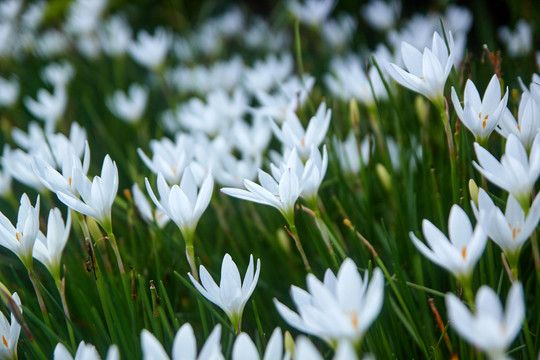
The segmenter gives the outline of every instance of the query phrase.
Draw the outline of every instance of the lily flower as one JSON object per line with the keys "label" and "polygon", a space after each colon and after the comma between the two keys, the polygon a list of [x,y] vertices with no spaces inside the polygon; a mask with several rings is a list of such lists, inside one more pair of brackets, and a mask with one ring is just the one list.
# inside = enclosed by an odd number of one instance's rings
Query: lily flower
{"label": "lily flower", "polygon": [[[102,360],[94,345],[81,341],[77,349],[75,356],[73,357],[67,349],[62,343],[58,343],[54,350],[53,357],[54,360]],[[107,355],[106,360],[119,360],[120,358],[119,351],[116,345],[110,345]]]}
{"label": "lily flower", "polygon": [[453,86],[451,96],[457,114],[463,123],[474,135],[477,142],[481,143],[485,143],[492,132],[497,126],[506,107],[508,96],[508,87],[504,96],[501,101],[501,88],[497,75],[493,75],[485,91],[483,99],[481,100],[475,85],[469,78],[465,86],[464,99],[464,109],[461,105]]}
{"label": "lily flower", "polygon": [[130,54],[135,61],[144,66],[150,69],[156,70],[162,66],[166,57],[168,50],[172,43],[172,36],[163,28],[159,27],[155,31],[153,36],[143,30],[138,32],[136,41],[131,42],[128,49]]}
{"label": "lily flower", "polygon": [[130,123],[135,123],[141,120],[143,114],[147,103],[148,95],[148,90],[146,87],[136,84],[132,84],[129,88],[127,94],[120,90],[115,91],[113,95],[107,99],[106,104],[109,109],[115,116],[124,121]]}
{"label": "lily flower", "polygon": [[536,135],[532,145],[529,158],[524,147],[518,138],[512,134],[508,137],[505,147],[505,152],[499,163],[489,152],[477,143],[473,144],[479,163],[473,162],[474,167],[492,183],[512,194],[526,211],[529,207],[532,188],[540,175],[540,133]]}
{"label": "lily flower", "polygon": [[407,70],[407,72],[391,62],[386,64],[387,73],[398,83],[407,88],[425,96],[433,102],[438,107],[444,106],[443,101],[445,84],[454,62],[454,41],[451,33],[448,34],[449,48],[442,37],[436,32],[434,32],[432,42],[432,48],[425,48],[422,53],[407,42],[402,42],[401,48],[403,61]]}
{"label": "lily flower", "polygon": [[[21,326],[13,313],[11,315],[11,320],[9,323],[8,321],[3,313],[0,312],[0,334],[2,337],[2,345],[0,345],[0,358],[5,359],[17,359],[17,349],[18,341],[21,329]],[[16,292],[12,294],[12,298],[17,306],[19,307],[19,311],[22,313],[22,308],[20,298]]]}
{"label": "lily flower", "polygon": [[[461,282],[468,283],[474,267],[485,249],[487,237],[480,220],[474,230],[468,217],[461,207],[457,205],[453,205],[450,212],[448,224],[449,234],[449,238],[445,236],[442,232],[429,221],[425,218],[422,223],[423,234],[429,246],[427,246],[416,237],[413,232],[409,233],[411,239],[419,251],[426,257],[433,262],[449,271]],[[483,219],[484,214],[479,215]]]}
{"label": "lily flower", "polygon": [[148,330],[143,329],[141,333],[141,344],[144,360],[164,360],[168,359],[175,360],[194,360],[198,359],[203,360],[207,359],[216,360],[224,359],[221,350],[221,325],[217,324],[206,340],[206,341],[197,357],[197,352],[196,339],[192,328],[189,323],[185,323],[178,331],[174,339],[172,351],[172,357],[170,358],[159,341]]}
{"label": "lily flower", "polygon": [[525,305],[523,288],[520,282],[514,282],[508,294],[505,312],[496,293],[490,287],[482,286],[477,293],[475,301],[475,313],[473,314],[467,308],[454,294],[448,292],[445,298],[450,324],[459,335],[476,347],[486,352],[490,359],[507,359],[505,352],[517,336],[521,329],[525,315]]}
{"label": "lily flower", "polygon": [[29,271],[32,269],[32,253],[39,231],[39,211],[40,199],[38,194],[35,207],[32,206],[27,195],[23,194],[21,198],[16,227],[12,225],[10,221],[5,215],[0,212],[0,244],[17,255]]}
{"label": "lily flower", "polygon": [[307,284],[309,292],[294,286],[291,287],[291,294],[299,313],[295,313],[276,299],[273,300],[278,311],[287,323],[301,331],[319,337],[335,347],[339,341],[349,341],[358,344],[367,330],[381,311],[384,294],[384,278],[380,269],[374,269],[371,281],[369,281],[367,270],[363,279],[359,273],[355,263],[349,258],[344,261],[339,270],[337,277],[328,269],[325,274],[324,282],[319,281],[313,274],[307,274]]}
{"label": "lily flower", "polygon": [[38,233],[38,239],[35,243],[33,250],[33,257],[45,265],[55,280],[56,281],[60,281],[60,268],[61,256],[69,237],[71,225],[71,212],[68,211],[68,213],[65,225],[60,211],[58,208],[50,209],[48,220],[46,237],[42,232]]}
{"label": "lily flower", "polygon": [[37,97],[37,101],[27,96],[23,101],[29,112],[37,118],[45,122],[45,127],[48,133],[53,132],[56,124],[64,114],[67,104],[67,94],[66,89],[62,86],[55,86],[53,94],[44,89],[38,90]]}
{"label": "lily flower", "polygon": [[[232,360],[260,360],[261,358],[258,353],[257,348],[247,333],[242,332],[238,336],[235,341],[232,352]],[[276,326],[268,342],[262,360],[284,360],[283,349],[283,339],[281,329]]]}
{"label": "lily flower", "polygon": [[[514,117],[512,113],[509,109],[505,109],[496,130],[504,137],[507,138],[512,134],[519,138],[519,139],[527,151],[530,152],[534,140],[536,136],[540,131],[540,85],[535,83],[531,84],[531,93],[525,92],[523,93],[520,101],[517,120]],[[535,101],[535,93],[538,92],[537,96]]]}
{"label": "lily flower", "polygon": [[201,264],[200,269],[200,276],[202,285],[197,282],[192,275],[188,273],[189,278],[200,293],[210,301],[217,305],[226,313],[237,332],[240,330],[242,315],[244,307],[255,288],[257,284],[260,272],[260,259],[257,260],[257,267],[254,274],[253,256],[250,254],[250,261],[242,284],[241,278],[237,267],[229,254],[226,254],[223,259],[221,273],[220,285],[218,286],[206,269]]}
{"label": "lily flower", "polygon": [[149,202],[137,184],[134,184],[131,189],[132,194],[134,203],[139,212],[140,216],[148,223],[156,222],[159,228],[163,228],[170,220],[170,218],[158,208],[154,210],[150,206]]}

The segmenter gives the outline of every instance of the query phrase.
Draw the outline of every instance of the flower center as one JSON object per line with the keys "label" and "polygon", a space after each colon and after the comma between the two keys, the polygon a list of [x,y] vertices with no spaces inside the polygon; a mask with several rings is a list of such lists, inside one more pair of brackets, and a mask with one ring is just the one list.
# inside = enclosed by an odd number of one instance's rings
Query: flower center
{"label": "flower center", "polygon": [[18,231],[15,235],[18,242],[21,242],[21,238],[24,236],[22,231],[21,233],[20,231],[20,238],[19,235]]}
{"label": "flower center", "polygon": [[73,178],[69,177],[68,181],[70,188],[72,184],[72,179]]}
{"label": "flower center", "polygon": [[302,138],[301,142],[301,146],[304,147],[305,147],[305,138]]}
{"label": "flower center", "polygon": [[350,318],[352,324],[355,330],[356,329],[358,328],[358,313],[355,311],[351,312],[349,312],[348,315]]}
{"label": "flower center", "polygon": [[[489,115],[485,115],[485,116],[482,123],[483,128],[484,130],[486,126],[486,122],[489,117]],[[482,119],[482,114],[480,111],[479,115],[479,119]]]}
{"label": "flower center", "polygon": [[512,227],[510,223],[508,224],[509,226],[512,230],[512,236],[515,241],[516,236],[521,232],[521,229],[517,227]]}
{"label": "flower center", "polygon": [[464,245],[464,247],[462,247],[461,254],[464,261],[466,258],[467,253],[467,249]]}
{"label": "flower center", "polygon": [[6,339],[4,335],[2,335],[2,340],[5,347],[8,348],[8,341],[7,343]]}

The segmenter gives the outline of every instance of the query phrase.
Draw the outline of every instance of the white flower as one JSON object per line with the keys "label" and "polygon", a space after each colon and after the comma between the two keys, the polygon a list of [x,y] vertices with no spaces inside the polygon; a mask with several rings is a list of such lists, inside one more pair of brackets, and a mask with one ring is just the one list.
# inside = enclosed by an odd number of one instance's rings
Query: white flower
{"label": "white flower", "polygon": [[499,36],[502,41],[505,45],[511,57],[517,57],[526,55],[530,53],[532,49],[532,44],[533,36],[531,27],[525,20],[521,19],[516,23],[515,31],[512,32],[508,27],[503,27],[499,29]]}
{"label": "white flower", "polygon": [[158,27],[155,31],[153,37],[147,32],[143,30],[139,31],[137,35],[137,40],[131,43],[129,47],[129,52],[133,59],[142,65],[152,69],[158,69],[163,64],[169,48],[172,42],[172,37],[164,28]]}
{"label": "white flower", "polygon": [[20,90],[19,83],[14,77],[9,80],[0,77],[0,106],[9,107],[13,105],[18,99]]}
{"label": "white flower", "polygon": [[480,219],[474,230],[468,217],[461,207],[457,205],[453,205],[450,212],[448,224],[449,234],[449,239],[428,220],[424,219],[422,223],[423,234],[429,246],[427,246],[416,237],[413,232],[409,233],[411,239],[419,251],[431,261],[449,271],[461,281],[464,282],[468,281],[477,262],[481,256],[485,248],[487,240],[487,236],[483,228],[484,213],[480,215]]}
{"label": "white flower", "polygon": [[[53,357],[54,360],[102,360],[94,345],[81,341],[77,349],[75,356],[73,357],[62,343],[58,343],[54,350]],[[119,360],[120,358],[119,351],[116,345],[110,345],[107,355],[106,360]]]}
{"label": "white flower", "polygon": [[508,294],[505,311],[504,311],[497,295],[492,289],[486,286],[482,286],[477,293],[475,301],[475,314],[471,313],[463,303],[453,293],[446,293],[446,305],[451,326],[459,335],[488,354],[491,359],[505,359],[505,353],[520,331],[525,315],[525,306],[523,290],[520,282],[514,282]]}
{"label": "white flower", "polygon": [[380,31],[385,31],[391,29],[395,24],[401,10],[401,5],[400,1],[392,1],[389,3],[382,0],[372,0],[367,4],[363,5],[361,11],[364,18],[371,27]]}
{"label": "white flower", "polygon": [[453,104],[457,114],[463,123],[474,135],[477,141],[484,143],[499,123],[501,116],[506,108],[508,97],[508,88],[501,101],[501,87],[497,75],[493,75],[489,84],[485,91],[483,99],[481,100],[475,85],[470,79],[467,80],[464,93],[464,109],[460,104],[456,91],[453,86],[451,95]]}
{"label": "white flower", "polygon": [[[533,83],[531,86],[531,90],[530,95],[527,91],[523,93],[520,101],[517,122],[510,109],[505,109],[497,130],[503,137],[508,138],[512,134],[516,136],[521,142],[527,151],[530,151],[534,140],[536,136],[540,131],[540,85]],[[536,96],[538,100],[534,100]]]}
{"label": "white flower", "polygon": [[6,248],[16,254],[27,268],[31,270],[32,262],[32,251],[38,235],[39,229],[39,208],[40,200],[38,194],[35,207],[32,206],[27,195],[24,193],[21,198],[16,227],[12,225],[10,221],[5,215],[0,212],[0,245]]}
{"label": "white flower", "polygon": [[340,267],[337,277],[328,269],[325,274],[324,282],[319,281],[313,274],[307,274],[307,285],[309,292],[303,290],[295,286],[291,286],[291,294],[298,310],[298,315],[274,298],[274,303],[278,311],[287,323],[301,331],[321,338],[331,344],[335,345],[340,341],[350,341],[354,343],[361,341],[362,337],[381,311],[384,294],[384,281],[382,272],[378,268],[373,271],[373,276],[368,286],[368,275],[367,270],[363,279],[360,275],[355,264],[351,259],[347,258]]}
{"label": "white flower", "polygon": [[479,164],[473,161],[475,168],[490,181],[499,187],[511,193],[524,208],[529,207],[531,191],[540,174],[540,134],[537,134],[531,147],[529,159],[525,149],[519,139],[511,133],[506,141],[505,152],[499,163],[488,151],[475,142],[474,146]]}
{"label": "white flower", "polygon": [[271,122],[272,128],[275,134],[284,146],[290,149],[296,146],[299,156],[306,161],[310,153],[312,145],[318,148],[324,139],[326,135],[331,119],[331,109],[326,110],[326,105],[323,101],[320,105],[315,115],[310,120],[306,130],[305,131],[297,116],[293,111],[289,111],[280,129],[274,122]]}
{"label": "white flower", "polygon": [[[196,339],[192,328],[189,323],[185,323],[178,331],[174,339],[171,360],[220,360],[224,358],[221,352],[221,325],[217,324],[206,340],[206,341],[197,357],[197,352]],[[169,357],[160,342],[148,330],[143,329],[141,333],[141,344],[144,360],[167,360]]]}
{"label": "white flower", "polygon": [[201,281],[202,285],[197,282],[189,272],[188,275],[193,284],[202,295],[222,309],[226,313],[234,327],[238,331],[241,324],[243,310],[258,282],[260,271],[260,259],[257,260],[257,267],[254,274],[253,256],[251,254],[248,267],[245,274],[243,284],[239,272],[236,265],[229,254],[226,254],[223,259],[221,271],[221,276],[220,285],[218,286],[206,269],[201,265],[199,269]]}
{"label": "white flower", "polygon": [[44,68],[41,73],[41,76],[44,81],[56,87],[66,87],[69,82],[73,79],[75,71],[72,65],[68,61],[64,61],[60,63],[51,63]]}
{"label": "white flower", "polygon": [[60,268],[61,256],[69,237],[71,225],[71,212],[68,211],[68,213],[65,225],[60,211],[58,208],[50,209],[47,226],[47,233],[46,238],[41,231],[38,235],[38,240],[35,242],[33,250],[33,257],[45,265],[55,280],[56,281],[60,281]]}
{"label": "white flower", "polygon": [[[5,359],[17,359],[17,349],[18,341],[21,329],[21,326],[13,313],[11,313],[11,319],[9,323],[4,314],[0,312],[0,334],[2,337],[2,343],[0,346],[0,358]],[[20,298],[16,292],[12,294],[12,298],[18,307],[20,312],[22,313],[22,308]]]}
{"label": "white flower", "polygon": [[527,214],[524,211],[515,198],[510,194],[508,197],[504,214],[494,203],[483,189],[479,189],[478,200],[478,209],[472,200],[471,204],[476,215],[483,210],[489,215],[488,221],[489,225],[486,229],[488,236],[502,249],[509,259],[510,263],[514,258],[516,262],[522,247],[536,229],[540,218],[540,197],[536,197]]}
{"label": "white flower", "polygon": [[278,182],[269,174],[261,170],[258,175],[259,181],[261,185],[257,184],[250,180],[244,179],[244,185],[247,190],[234,188],[222,188],[221,191],[230,196],[262,204],[269,205],[278,209],[290,224],[294,216],[294,205],[301,192],[300,181],[294,169],[286,168]]}
{"label": "white flower", "polygon": [[262,358],[260,357],[256,347],[249,335],[243,332],[238,335],[235,341],[232,352],[232,360],[284,360],[283,349],[283,339],[281,329],[276,326],[266,346],[264,354]]}
{"label": "white flower", "polygon": [[78,35],[86,35],[95,32],[100,24],[101,16],[107,6],[108,0],[75,0],[70,5],[68,10],[67,19],[65,27],[68,32]]}
{"label": "white flower", "polygon": [[124,55],[127,51],[132,39],[132,30],[130,26],[124,18],[119,16],[111,16],[105,23],[103,28],[98,32],[103,50],[107,55],[115,57]]}
{"label": "white flower", "polygon": [[370,143],[372,143],[372,139],[367,136],[363,139],[360,145],[360,152],[357,144],[356,137],[353,131],[351,131],[343,142],[339,141],[336,136],[334,139],[334,143],[341,168],[344,172],[355,175],[359,173],[362,165],[366,166],[369,162],[373,147]]}
{"label": "white flower", "polygon": [[270,54],[263,60],[257,60],[251,68],[246,68],[243,74],[245,86],[250,93],[254,93],[258,90],[265,92],[269,92],[275,84],[283,82],[292,73],[294,64],[292,56],[289,54],[283,54],[278,58],[275,54]]}
{"label": "white flower", "polygon": [[303,4],[295,0],[288,2],[288,8],[291,13],[303,23],[312,26],[317,27],[324,22],[334,7],[336,2],[335,0],[305,0]]}
{"label": "white flower", "polygon": [[146,184],[146,188],[152,200],[159,209],[175,222],[180,229],[184,236],[189,238],[194,231],[200,218],[208,206],[212,197],[214,180],[211,172],[206,176],[198,192],[197,186],[194,178],[191,169],[187,168],[184,172],[180,185],[174,185],[170,187],[161,173],[158,173],[157,180],[157,187],[160,198],[158,201],[147,178],[145,180]]}
{"label": "white flower", "polygon": [[129,89],[127,94],[120,90],[115,91],[114,94],[106,99],[106,104],[110,111],[117,117],[129,123],[136,123],[141,119],[147,103],[148,95],[148,90],[146,87],[136,84],[132,84]]}
{"label": "white flower", "polygon": [[32,161],[32,155],[26,153],[20,149],[16,149],[14,150],[10,149],[9,145],[5,144],[1,160],[4,171],[13,178],[25,185],[33,188],[41,192],[44,188],[38,177],[34,173],[31,167]]}
{"label": "white flower", "polygon": [[47,132],[52,132],[56,124],[62,117],[66,108],[67,102],[67,94],[65,88],[61,86],[56,86],[52,94],[44,89],[39,89],[37,93],[37,101],[27,96],[23,99],[24,104],[32,115],[45,122],[45,125]]}
{"label": "white flower", "polygon": [[146,222],[151,223],[156,222],[159,228],[163,228],[171,219],[162,211],[158,208],[154,210],[150,207],[150,204],[145,196],[137,184],[133,184],[131,191],[132,193],[134,203],[139,212],[141,216]]}
{"label": "white flower", "polygon": [[80,198],[67,189],[58,189],[56,193],[60,201],[61,201],[73,210],[90,217],[99,222],[108,234],[111,230],[111,208],[117,193],[118,187],[118,170],[115,162],[112,161],[107,154],[102,165],[101,176],[95,176],[92,181],[87,176],[81,169],[75,170],[72,180],[73,185]]}
{"label": "white flower", "polygon": [[386,69],[388,74],[399,84],[423,95],[439,106],[444,106],[443,101],[445,84],[454,62],[454,44],[452,34],[448,34],[449,49],[441,36],[436,32],[434,32],[432,42],[432,49],[425,47],[422,53],[407,42],[402,42],[401,50],[404,63],[407,71],[404,70],[394,64],[386,63]]}
{"label": "white flower", "polygon": [[266,150],[271,139],[271,130],[268,121],[259,116],[255,116],[251,126],[246,122],[241,119],[235,122],[231,130],[231,135],[234,142],[234,146],[244,154],[255,157],[261,155]]}
{"label": "white flower", "polygon": [[[309,339],[302,335],[297,338],[295,346],[295,360],[322,360],[324,359],[317,349]],[[353,346],[350,342],[346,341],[341,341],[338,345],[334,355],[333,360],[353,360],[358,359],[355,350]],[[371,359],[369,355],[362,358],[365,360]]]}
{"label": "white flower", "polygon": [[240,159],[236,158],[233,154],[226,152],[218,153],[216,162],[212,164],[212,170],[215,175],[217,182],[222,186],[241,187],[244,179],[253,180],[256,178],[258,170],[262,164],[262,155],[253,156],[244,156]]}
{"label": "white flower", "polygon": [[357,28],[357,21],[351,15],[342,13],[335,19],[330,19],[322,24],[322,35],[324,39],[329,46],[334,49],[341,49],[345,48],[352,38]]}

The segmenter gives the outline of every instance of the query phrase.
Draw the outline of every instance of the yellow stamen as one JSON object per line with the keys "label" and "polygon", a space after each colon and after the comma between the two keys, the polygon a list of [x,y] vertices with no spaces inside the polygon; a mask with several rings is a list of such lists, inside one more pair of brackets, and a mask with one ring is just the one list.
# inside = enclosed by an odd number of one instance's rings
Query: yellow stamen
{"label": "yellow stamen", "polygon": [[487,120],[489,116],[490,115],[486,115],[484,118],[484,120]]}
{"label": "yellow stamen", "polygon": [[520,128],[519,124],[517,127],[518,131],[521,131]]}
{"label": "yellow stamen", "polygon": [[479,119],[481,119],[481,111],[479,114]]}
{"label": "yellow stamen", "polygon": [[2,337],[3,343],[6,348],[8,348],[8,344],[4,335],[2,335]]}
{"label": "yellow stamen", "polygon": [[[19,237],[19,233],[14,234],[16,235],[16,238],[18,242],[21,242],[21,239]],[[23,234],[21,231],[21,236],[22,238]]]}
{"label": "yellow stamen", "polygon": [[483,125],[483,129],[485,129],[486,125],[486,120],[483,120],[482,127]]}
{"label": "yellow stamen", "polygon": [[305,139],[304,137],[301,141],[301,146],[304,147],[305,147]]}
{"label": "yellow stamen", "polygon": [[69,186],[73,185],[72,184],[72,179],[73,178],[69,177],[68,182],[69,182]]}
{"label": "yellow stamen", "polygon": [[462,247],[462,251],[461,252],[463,260],[467,259],[466,258],[467,251],[466,247]]}
{"label": "yellow stamen", "polygon": [[352,312],[350,315],[352,324],[355,329],[358,327],[358,316],[357,312]]}

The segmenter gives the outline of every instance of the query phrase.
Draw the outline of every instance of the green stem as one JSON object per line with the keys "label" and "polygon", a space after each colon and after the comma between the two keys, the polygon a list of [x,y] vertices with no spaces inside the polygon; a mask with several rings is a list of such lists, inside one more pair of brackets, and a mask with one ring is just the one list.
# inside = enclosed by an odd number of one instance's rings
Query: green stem
{"label": "green stem", "polygon": [[41,312],[45,321],[50,328],[51,326],[50,321],[48,316],[48,312],[39,286],[37,278],[35,277],[35,273],[33,269],[33,265],[30,265],[28,272],[28,275],[31,282],[34,288]]}
{"label": "green stem", "polygon": [[469,275],[458,279],[462,287],[464,295],[466,300],[469,304],[470,309],[471,309],[473,313],[475,310],[475,301],[472,289],[472,275]]}
{"label": "green stem", "polygon": [[[451,171],[451,180],[453,199],[454,204],[459,204],[459,192],[457,187],[456,170],[456,155],[454,143],[452,135],[452,131],[450,126],[449,115],[446,109],[446,105],[440,104],[436,106],[438,108],[441,120],[443,123],[445,130],[449,152],[449,156]],[[446,104],[446,100],[444,100],[444,104]]]}
{"label": "green stem", "polygon": [[110,230],[106,230],[108,238],[117,260],[119,270],[121,275],[125,275],[125,271],[123,263],[119,249],[117,243],[116,238],[111,228]]}
{"label": "green stem", "polygon": [[63,280],[55,279],[55,283],[61,298],[62,305],[66,319],[65,319],[70,341],[72,348],[76,348],[76,344],[73,329],[71,323],[69,310],[66,299],[65,294],[65,277]]}
{"label": "green stem", "polygon": [[297,229],[294,222],[294,214],[291,216],[286,216],[286,219],[289,225],[290,232],[289,230],[289,232],[291,236],[295,242],[297,248],[300,254],[305,267],[307,272],[311,274],[312,270],[307,257],[304,250],[299,237]]}
{"label": "green stem", "polygon": [[184,231],[183,234],[186,245],[186,256],[191,269],[192,274],[196,281],[200,283],[198,271],[196,264],[194,245],[193,246],[194,240],[194,232],[192,231]]}

